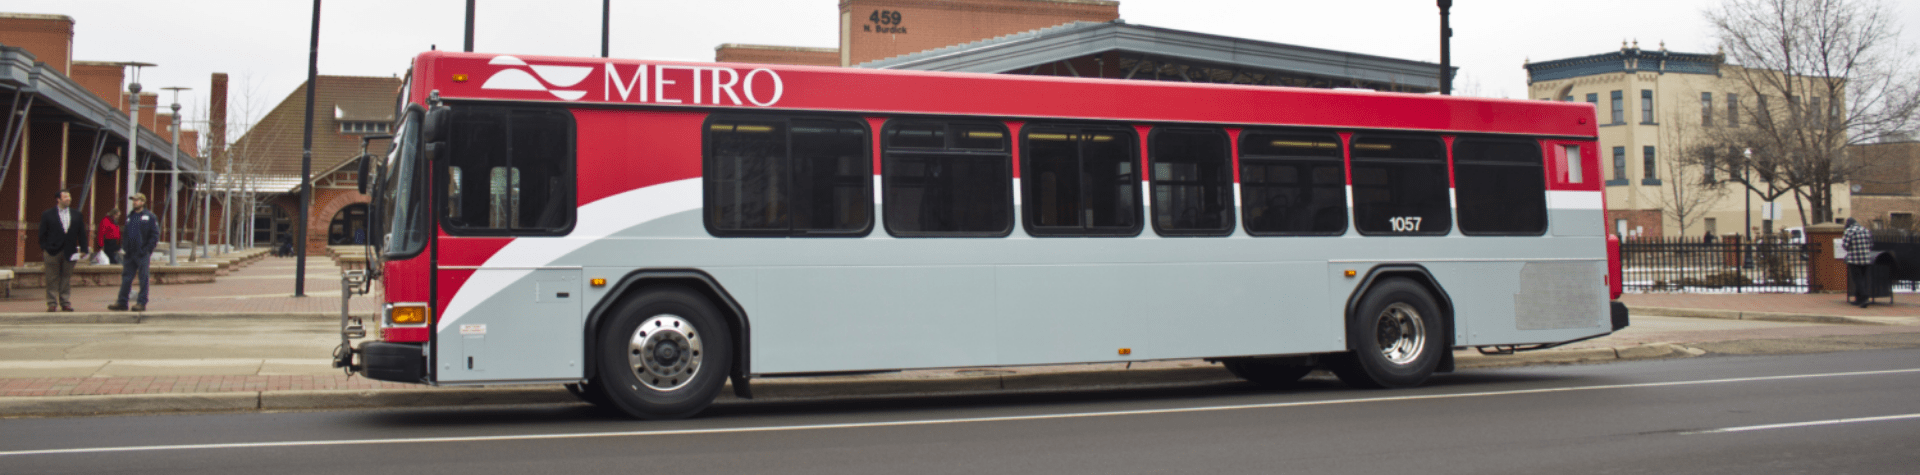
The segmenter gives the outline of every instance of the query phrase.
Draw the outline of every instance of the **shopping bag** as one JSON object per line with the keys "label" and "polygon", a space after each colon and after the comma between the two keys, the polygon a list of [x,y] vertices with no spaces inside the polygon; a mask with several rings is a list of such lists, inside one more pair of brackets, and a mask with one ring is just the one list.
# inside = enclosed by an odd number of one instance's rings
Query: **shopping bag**
{"label": "shopping bag", "polygon": [[97,251],[92,254],[92,264],[99,265],[106,265],[110,263],[109,259],[106,255],[104,251]]}

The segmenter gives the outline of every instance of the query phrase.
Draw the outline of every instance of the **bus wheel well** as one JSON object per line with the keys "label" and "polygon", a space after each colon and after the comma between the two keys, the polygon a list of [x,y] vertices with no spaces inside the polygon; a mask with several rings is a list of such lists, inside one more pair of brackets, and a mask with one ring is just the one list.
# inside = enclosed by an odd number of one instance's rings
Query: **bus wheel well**
{"label": "bus wheel well", "polygon": [[[1449,350],[1443,353],[1437,372],[1445,373],[1454,371],[1454,360],[1450,350],[1454,343],[1455,323],[1455,311],[1450,295],[1424,267],[1416,264],[1386,264],[1371,269],[1364,280],[1350,295],[1345,308],[1343,322],[1351,321],[1359,310],[1360,302],[1374,286],[1384,281],[1395,278],[1405,279],[1421,286],[1435,298],[1440,314],[1440,323],[1444,328],[1436,333],[1445,339],[1443,347]],[[1354,342],[1348,341],[1348,350],[1353,350]]]}
{"label": "bus wheel well", "polygon": [[586,360],[585,376],[591,379],[598,376],[598,370],[591,355],[597,354],[597,335],[611,318],[607,314],[622,301],[637,298],[647,292],[664,288],[683,288],[705,297],[717,307],[727,326],[734,345],[733,365],[728,372],[735,394],[742,398],[751,398],[745,375],[749,373],[750,328],[746,313],[715,279],[703,272],[695,270],[638,270],[622,278],[592,310],[584,327],[588,333],[584,335]]}

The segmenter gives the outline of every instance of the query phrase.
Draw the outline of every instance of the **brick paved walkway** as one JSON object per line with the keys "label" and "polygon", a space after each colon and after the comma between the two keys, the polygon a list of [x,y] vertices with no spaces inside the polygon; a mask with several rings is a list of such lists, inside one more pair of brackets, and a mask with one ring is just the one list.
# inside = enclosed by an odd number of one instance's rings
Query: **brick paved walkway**
{"label": "brick paved walkway", "polygon": [[[340,308],[340,270],[327,256],[308,256],[305,286],[306,297],[292,297],[297,259],[268,257],[209,283],[150,285],[148,310],[176,312],[264,313],[316,312],[337,313]],[[118,287],[77,287],[72,290],[72,302],[78,312],[102,312],[117,299]],[[15,288],[11,298],[0,300],[0,313],[45,313],[45,291],[40,288]],[[357,295],[351,301],[351,309],[358,314],[371,313],[379,308],[377,294],[372,296]]]}

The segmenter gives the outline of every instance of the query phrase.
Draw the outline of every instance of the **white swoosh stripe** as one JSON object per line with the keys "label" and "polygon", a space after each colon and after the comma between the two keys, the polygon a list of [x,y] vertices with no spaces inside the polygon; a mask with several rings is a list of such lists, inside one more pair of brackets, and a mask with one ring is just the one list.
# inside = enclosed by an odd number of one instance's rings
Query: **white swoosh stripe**
{"label": "white swoosh stripe", "polygon": [[691,178],[632,190],[611,196],[580,207],[574,230],[564,238],[517,238],[488,259],[482,267],[488,268],[507,267],[521,269],[476,271],[454,296],[438,321],[437,330],[445,330],[484,301],[530,273],[526,268],[549,266],[563,256],[618,232],[671,215],[700,208],[702,199],[702,186],[700,178]]}

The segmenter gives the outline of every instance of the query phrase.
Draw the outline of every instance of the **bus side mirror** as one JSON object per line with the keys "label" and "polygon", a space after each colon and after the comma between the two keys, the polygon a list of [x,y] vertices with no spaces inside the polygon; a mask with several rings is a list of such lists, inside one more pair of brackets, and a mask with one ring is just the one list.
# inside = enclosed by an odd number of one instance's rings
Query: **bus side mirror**
{"label": "bus side mirror", "polygon": [[364,153],[357,158],[358,162],[357,185],[358,192],[364,195],[369,194],[369,187],[372,181],[370,174],[372,167],[373,156]]}
{"label": "bus side mirror", "polygon": [[421,141],[426,142],[439,142],[445,139],[444,134],[448,133],[448,127],[451,117],[451,110],[444,106],[430,108],[425,115],[422,126],[422,134]]}

